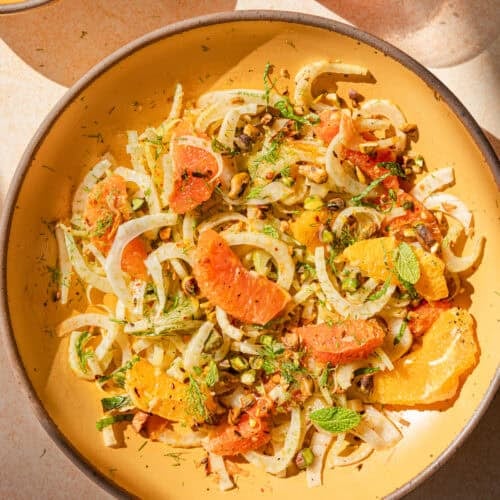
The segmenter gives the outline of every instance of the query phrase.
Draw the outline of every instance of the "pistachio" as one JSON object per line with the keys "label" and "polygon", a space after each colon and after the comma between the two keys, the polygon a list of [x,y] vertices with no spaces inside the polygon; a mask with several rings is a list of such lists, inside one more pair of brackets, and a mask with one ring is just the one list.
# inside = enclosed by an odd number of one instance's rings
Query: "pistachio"
{"label": "pistachio", "polygon": [[352,89],[352,88],[348,90],[348,95],[351,100],[355,103],[357,103],[363,100],[364,99],[363,96],[354,89]]}
{"label": "pistachio", "polygon": [[260,134],[260,130],[256,127],[249,123],[245,125],[243,129],[243,133],[253,139],[256,139]]}
{"label": "pistachio", "polygon": [[247,152],[251,150],[253,142],[252,138],[244,133],[243,133],[234,138],[234,144],[243,152]]}
{"label": "pistachio", "polygon": [[328,175],[324,168],[311,164],[301,164],[298,168],[299,174],[304,176],[308,179],[318,184],[322,184],[328,181]]}
{"label": "pistachio", "polygon": [[345,208],[345,201],[341,198],[333,198],[327,202],[327,207],[328,209],[333,211],[337,211],[341,210]]}
{"label": "pistachio", "polygon": [[223,342],[223,340],[222,335],[215,330],[212,330],[212,331],[209,336],[205,343],[204,347],[204,351],[207,352],[212,352],[222,346]]}
{"label": "pistachio", "polygon": [[199,291],[199,288],[197,284],[196,279],[192,276],[187,276],[182,280],[181,285],[181,287],[184,292],[188,295],[197,295]]}
{"label": "pistachio", "polygon": [[413,123],[405,123],[401,128],[402,131],[406,133],[410,133],[416,131],[417,129],[417,124]]}
{"label": "pistachio", "polygon": [[262,117],[260,121],[261,124],[264,125],[268,125],[272,122],[273,118],[273,116],[269,113],[265,113]]}
{"label": "pistachio", "polygon": [[230,190],[227,196],[231,199],[235,199],[239,197],[243,192],[248,185],[250,181],[250,177],[248,173],[244,172],[241,172],[234,175],[231,180],[230,186]]}

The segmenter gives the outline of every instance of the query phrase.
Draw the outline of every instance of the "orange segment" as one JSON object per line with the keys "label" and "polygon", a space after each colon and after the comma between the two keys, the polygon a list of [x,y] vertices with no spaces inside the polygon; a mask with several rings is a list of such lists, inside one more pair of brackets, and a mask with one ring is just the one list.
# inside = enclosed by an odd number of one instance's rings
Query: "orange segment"
{"label": "orange segment", "polygon": [[[177,380],[158,369],[145,360],[140,360],[127,371],[125,387],[135,406],[145,412],[152,413],[171,421],[180,422],[190,425],[204,422],[198,416],[190,413],[187,401],[187,393],[188,385]],[[206,404],[209,409],[214,405],[212,396],[206,391]]]}
{"label": "orange segment", "polygon": [[[399,243],[394,237],[390,236],[359,241],[346,248],[337,259],[340,262],[346,262],[359,268],[362,274],[380,281],[390,278],[393,284],[399,284],[396,274],[392,271],[394,267],[392,255]],[[416,291],[424,298],[429,301],[439,300],[448,297],[448,290],[444,274],[445,266],[444,262],[436,256],[418,247],[413,248],[420,266],[420,277],[415,286]]]}
{"label": "orange segment", "polygon": [[319,114],[320,122],[313,127],[313,131],[316,136],[322,140],[325,144],[329,144],[339,131],[340,125],[340,112],[337,110],[324,110]]}
{"label": "orange segment", "polygon": [[298,334],[306,348],[316,360],[323,362],[330,362],[334,364],[345,363],[368,356],[371,352],[383,343],[385,332],[375,320],[346,320],[330,326],[324,324],[305,326],[293,330]]}
{"label": "orange segment", "polygon": [[147,269],[144,262],[148,255],[145,244],[141,238],[134,238],[124,249],[121,264],[122,270],[128,273],[131,277],[147,281],[149,278]]}
{"label": "orange segment", "polygon": [[[174,167],[173,176],[173,188],[169,200],[170,207],[175,213],[182,214],[188,212],[210,198],[215,188],[215,184],[213,179],[218,170],[218,165],[214,156],[209,152],[197,147],[174,142],[172,155]],[[174,135],[178,137],[185,134],[193,135],[192,126],[189,122],[183,121],[175,128]]]}
{"label": "orange segment", "polygon": [[455,395],[459,385],[459,378],[475,365],[478,354],[478,347],[474,336],[473,321],[469,313],[462,309],[454,308],[442,312],[439,317],[423,337],[422,346],[413,352],[395,362],[393,371],[374,374],[374,388],[369,397],[370,401],[383,404],[408,405],[430,404],[450,399]]}
{"label": "orange segment", "polygon": [[278,285],[264,277],[250,272],[244,267],[239,259],[222,237],[213,230],[206,230],[200,235],[195,253],[195,261],[193,272],[202,294],[212,303],[219,306],[232,316],[246,323],[254,323],[263,325],[272,319],[283,309],[290,299],[289,294]]}
{"label": "orange segment", "polygon": [[304,210],[294,221],[289,224],[294,238],[307,247],[309,251],[313,252],[316,247],[323,244],[320,239],[320,232],[321,228],[325,223],[328,218],[328,211],[324,209],[320,210]]}

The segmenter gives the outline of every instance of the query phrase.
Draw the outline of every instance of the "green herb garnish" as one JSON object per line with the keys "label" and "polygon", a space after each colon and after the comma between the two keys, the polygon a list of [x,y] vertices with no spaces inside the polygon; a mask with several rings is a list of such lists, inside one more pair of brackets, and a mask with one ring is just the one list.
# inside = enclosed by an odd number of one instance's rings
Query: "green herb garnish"
{"label": "green herb garnish", "polygon": [[189,385],[187,389],[187,395],[188,413],[193,416],[204,420],[208,417],[208,413],[207,409],[205,405],[206,397],[203,393],[198,382],[190,375],[189,378]]}
{"label": "green herb garnish", "polygon": [[219,374],[218,370],[217,365],[214,360],[210,360],[207,373],[206,376],[205,381],[208,387],[213,387],[219,380]]}
{"label": "green herb garnish", "polygon": [[293,107],[288,99],[284,98],[285,99],[279,101],[275,103],[274,107],[279,110],[281,115],[285,118],[295,121],[297,127],[304,125],[310,125],[314,124],[319,123],[320,119],[319,116],[314,113],[310,113],[304,116],[297,115],[294,111]]}
{"label": "green herb garnish", "polygon": [[380,289],[369,296],[367,300],[372,301],[374,301],[381,298],[386,292],[390,284],[391,280],[390,276],[389,278],[387,278],[383,285]]}
{"label": "green herb garnish", "polygon": [[406,175],[402,167],[399,163],[395,162],[378,162],[377,165],[390,171],[391,174],[397,176],[397,177],[406,178]]}
{"label": "green herb garnish", "polygon": [[406,319],[404,319],[398,332],[398,333],[394,339],[393,344],[395,345],[399,344],[404,334],[407,327],[408,320]]}
{"label": "green herb garnish", "polygon": [[219,153],[223,155],[227,155],[232,157],[237,155],[239,154],[239,150],[235,148],[233,149],[229,148],[219,141],[214,137],[211,142],[211,146],[213,151]]}
{"label": "green herb garnish", "polygon": [[271,225],[264,225],[263,229],[262,230],[263,233],[276,239],[279,239],[279,232],[276,228]]}
{"label": "green herb garnish", "polygon": [[338,433],[345,432],[356,427],[361,421],[361,415],[355,411],[344,407],[330,407],[328,408],[323,408],[312,412],[309,416],[310,420],[316,425],[322,429],[332,433]]}
{"label": "green herb garnish", "polygon": [[84,347],[86,343],[91,337],[90,333],[87,331],[81,334],[76,341],[75,347],[79,361],[80,368],[83,373],[87,373],[87,363],[88,359],[93,358],[95,353],[90,349],[84,350]]}
{"label": "green herb garnish", "polygon": [[409,283],[413,286],[420,279],[420,269],[417,257],[411,247],[406,242],[401,242],[398,248],[397,255],[395,261],[395,267],[398,274],[402,281]]}
{"label": "green herb garnish", "polygon": [[355,377],[363,375],[372,374],[377,372],[380,371],[380,368],[376,367],[363,367],[365,368],[360,368],[354,371],[354,373],[353,373]]}
{"label": "green herb garnish", "polygon": [[118,422],[126,421],[130,421],[134,418],[134,414],[131,413],[127,414],[119,414],[105,417],[101,419],[96,422],[96,427],[98,431],[102,431],[106,427]]}
{"label": "green herb garnish", "polygon": [[123,387],[125,382],[125,372],[129,370],[136,363],[140,360],[140,357],[137,355],[109,375],[103,376],[98,379],[99,384],[102,385],[107,381],[111,379],[119,386]]}
{"label": "green herb garnish", "polygon": [[380,184],[388,177],[392,174],[390,173],[386,173],[379,177],[373,181],[358,195],[352,198],[351,197],[351,201],[355,206],[363,205],[363,198],[367,197],[371,192],[374,189]]}
{"label": "green herb garnish", "polygon": [[125,395],[117,396],[103,398],[101,399],[101,403],[103,411],[107,411],[116,410],[130,405],[131,403],[129,396]]}

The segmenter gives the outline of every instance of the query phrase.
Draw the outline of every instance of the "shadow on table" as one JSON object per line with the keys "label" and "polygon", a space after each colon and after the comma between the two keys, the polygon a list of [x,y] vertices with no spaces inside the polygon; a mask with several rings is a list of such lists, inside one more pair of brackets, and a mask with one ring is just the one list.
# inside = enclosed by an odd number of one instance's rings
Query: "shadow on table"
{"label": "shadow on table", "polygon": [[[66,86],[70,86],[88,70],[99,61],[126,43],[144,34],[173,22],[195,16],[234,9],[237,0],[170,0],[166,1],[150,0],[129,0],[125,2],[117,0],[58,0],[38,8],[13,14],[1,15],[0,20],[0,36],[18,56],[40,73],[50,79]],[[160,60],[157,64],[167,64]]]}
{"label": "shadow on table", "polygon": [[406,496],[404,500],[450,499],[459,500],[500,498],[500,483],[498,479],[498,461],[500,457],[500,435],[498,421],[498,416],[500,412],[500,395],[497,393],[488,410],[476,428],[471,434],[463,445],[445,465],[430,478],[411,493]]}
{"label": "shadow on table", "polygon": [[498,24],[500,20],[500,0],[479,0],[472,2],[468,0],[419,0],[373,0],[369,2],[365,0],[318,0],[326,7],[361,29],[371,33],[397,46],[425,65],[432,67],[447,67],[462,63],[475,57],[488,47],[498,35]]}

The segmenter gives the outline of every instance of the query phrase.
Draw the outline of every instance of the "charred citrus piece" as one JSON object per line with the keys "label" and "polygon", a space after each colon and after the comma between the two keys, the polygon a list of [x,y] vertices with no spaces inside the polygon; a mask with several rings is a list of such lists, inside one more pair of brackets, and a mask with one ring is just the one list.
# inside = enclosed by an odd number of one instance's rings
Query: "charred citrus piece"
{"label": "charred citrus piece", "polygon": [[422,338],[422,346],[394,363],[394,370],[375,374],[373,378],[374,386],[369,398],[373,402],[384,404],[403,405],[408,406],[434,403],[444,401],[454,397],[459,387],[459,378],[475,365],[478,354],[478,347],[474,336],[473,321],[469,313],[463,309],[453,308],[442,312],[438,318]]}
{"label": "charred citrus piece", "polygon": [[364,358],[383,343],[385,333],[381,326],[374,320],[346,320],[330,326],[325,324],[305,326],[293,330],[298,334],[306,348],[316,360],[323,362],[330,362],[334,364],[346,363],[355,360]]}
{"label": "charred citrus piece", "polygon": [[336,110],[324,110],[319,114],[320,122],[313,127],[314,134],[326,144],[329,144],[339,131],[340,125],[340,112]]}
{"label": "charred citrus piece", "polygon": [[409,319],[408,326],[412,334],[417,337],[423,335],[432,325],[437,319],[443,311],[448,309],[451,307],[451,303],[447,301],[440,301],[436,302],[425,302],[409,312],[408,317]]}
{"label": "charred citrus piece", "polygon": [[246,269],[227,243],[219,234],[212,230],[206,230],[200,235],[195,253],[195,260],[193,272],[201,292],[209,301],[225,310],[230,315],[246,323],[265,324],[275,317],[285,306],[290,298],[288,293],[275,283]]}

